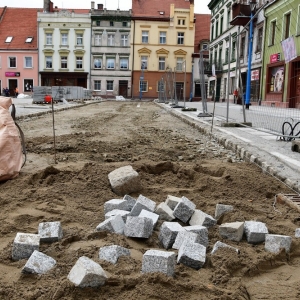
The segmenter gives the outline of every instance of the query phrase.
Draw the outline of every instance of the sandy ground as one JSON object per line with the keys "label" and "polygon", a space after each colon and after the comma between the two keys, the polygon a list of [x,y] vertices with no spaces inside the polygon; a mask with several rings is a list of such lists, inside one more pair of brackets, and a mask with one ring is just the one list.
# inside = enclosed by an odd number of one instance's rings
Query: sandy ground
{"label": "sandy ground", "polygon": [[[277,180],[263,173],[255,166],[244,162],[209,138],[171,115],[153,103],[105,102],[55,114],[57,164],[54,164],[52,115],[19,122],[26,136],[28,161],[18,178],[0,184],[1,223],[0,232],[0,299],[141,299],[288,299],[299,299],[300,257],[299,241],[294,237],[295,228],[300,227],[299,213],[281,205],[276,212],[272,206],[275,194],[291,192]],[[265,222],[270,233],[289,235],[293,237],[291,253],[270,254],[264,250],[264,244],[249,245],[245,238],[239,243],[223,240],[219,235],[217,226],[209,230],[209,241],[205,266],[197,271],[181,264],[176,266],[175,276],[171,278],[159,273],[141,274],[142,254],[149,249],[162,249],[158,239],[160,222],[150,238],[145,240],[128,238],[124,236],[103,232],[95,232],[96,226],[104,220],[103,203],[114,198],[121,198],[112,192],[108,179],[108,173],[124,165],[131,165],[140,175],[143,190],[130,196],[137,198],[140,193],[158,203],[165,201],[168,195],[188,197],[198,208],[213,216],[217,203],[233,205],[235,210],[225,215],[222,222],[256,220]],[[40,251],[54,258],[58,264],[46,275],[28,275],[21,272],[26,260],[14,262],[11,258],[12,244],[17,232],[37,233],[38,223],[48,221],[58,221],[62,223],[64,235],[61,241],[50,244],[41,244]],[[104,287],[82,289],[73,286],[66,277],[77,259],[84,255],[99,263],[110,277]],[[98,254],[100,246],[117,244],[131,249],[131,257],[121,257],[116,265],[99,260]],[[231,250],[222,249],[214,255],[210,254],[214,243],[219,240],[240,249],[239,254]]]}

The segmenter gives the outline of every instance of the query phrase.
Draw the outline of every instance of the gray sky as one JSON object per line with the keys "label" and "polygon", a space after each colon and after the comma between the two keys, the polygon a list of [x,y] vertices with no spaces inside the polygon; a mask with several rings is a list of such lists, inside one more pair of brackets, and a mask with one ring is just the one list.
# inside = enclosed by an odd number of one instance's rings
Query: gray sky
{"label": "gray sky", "polygon": [[[36,8],[43,7],[43,0],[30,0],[26,1],[22,0],[0,0],[0,7],[6,6],[11,7],[32,7]],[[73,0],[52,0],[55,6],[62,8],[87,8],[87,9],[91,7],[91,1]],[[120,10],[127,10],[131,8],[132,0],[94,0],[95,4],[102,3],[108,9],[114,10],[118,8],[118,2]],[[210,0],[195,0],[195,13],[210,14],[210,12],[207,6]]]}

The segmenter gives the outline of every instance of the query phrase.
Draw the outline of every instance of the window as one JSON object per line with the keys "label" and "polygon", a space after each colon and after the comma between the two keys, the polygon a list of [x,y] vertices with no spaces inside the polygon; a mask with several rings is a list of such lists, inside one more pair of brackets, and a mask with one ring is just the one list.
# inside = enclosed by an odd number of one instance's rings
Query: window
{"label": "window", "polygon": [[148,43],[148,33],[150,32],[146,31],[142,31],[142,43]]}
{"label": "window", "polygon": [[67,68],[67,56],[61,56],[61,68]]}
{"label": "window", "polygon": [[96,46],[100,46],[101,44],[102,35],[100,34],[95,34],[94,39],[94,45]]}
{"label": "window", "polygon": [[219,51],[219,61],[221,61],[222,55],[222,48],[220,46]]}
{"label": "window", "polygon": [[148,82],[143,80],[142,79],[139,83],[139,92],[147,92],[148,88]]}
{"label": "window", "polygon": [[32,62],[32,57],[26,57],[24,58],[25,62],[25,68],[32,68],[33,67]]}
{"label": "window", "polygon": [[11,36],[10,36],[6,38],[5,43],[10,43],[12,41],[13,37]]}
{"label": "window", "polygon": [[76,35],[76,44],[79,45],[83,45],[83,34],[79,33]]}
{"label": "window", "polygon": [[122,21],[122,26],[125,27],[127,27],[127,22],[125,20],[123,23]]}
{"label": "window", "polygon": [[107,42],[108,46],[114,46],[114,34],[108,34],[108,37]]}
{"label": "window", "polygon": [[66,33],[62,33],[61,36],[61,45],[68,45],[68,34]]}
{"label": "window", "polygon": [[183,64],[182,66],[183,62],[183,58],[179,57],[177,58],[176,67],[177,72],[178,71],[182,71],[183,69]]}
{"label": "window", "polygon": [[128,58],[120,58],[120,69],[128,69]]}
{"label": "window", "polygon": [[165,57],[159,57],[159,70],[165,70]]}
{"label": "window", "polygon": [[102,67],[102,59],[100,58],[94,58],[94,68],[97,69],[101,69]]}
{"label": "window", "polygon": [[33,39],[33,37],[27,37],[25,41],[25,43],[31,43]]}
{"label": "window", "polygon": [[52,33],[46,33],[46,45],[52,45]]}
{"label": "window", "polygon": [[240,57],[244,57],[245,55],[245,37],[244,35],[241,39],[240,50]]}
{"label": "window", "polygon": [[214,38],[214,25],[212,25],[211,32],[211,40],[215,39]]}
{"label": "window", "polygon": [[231,13],[230,9],[228,9],[227,14],[227,30],[230,26],[231,17]]}
{"label": "window", "polygon": [[277,21],[272,21],[274,22],[271,22],[270,31],[269,42],[269,46],[270,46],[274,45],[275,39],[276,22]]}
{"label": "window", "polygon": [[100,20],[96,20],[96,26],[100,26],[101,22],[100,24]]}
{"label": "window", "polygon": [[115,58],[107,58],[107,64],[106,68],[109,69],[114,69],[115,67]]}
{"label": "window", "polygon": [[236,58],[236,41],[233,41],[232,43],[232,47],[231,60],[235,60]]}
{"label": "window", "polygon": [[215,31],[216,29],[215,36],[218,37],[218,20],[216,23]]}
{"label": "window", "polygon": [[148,60],[148,57],[146,56],[141,56],[141,69],[147,69],[147,68],[148,62],[147,64]]}
{"label": "window", "polygon": [[224,33],[223,32],[223,24],[224,20],[223,19],[223,15],[220,20],[220,34]]}
{"label": "window", "polygon": [[178,25],[185,25],[185,19],[178,19],[177,22]]}
{"label": "window", "polygon": [[9,57],[9,68],[16,68],[16,57]]}
{"label": "window", "polygon": [[291,14],[289,13],[285,15],[284,26],[285,27],[284,30],[285,28],[284,33],[284,39],[287,39],[289,37],[290,33],[290,24]]}
{"label": "window", "polygon": [[83,67],[83,57],[79,56],[77,56],[76,59],[76,68],[78,69],[82,69]]}
{"label": "window", "polygon": [[99,80],[95,80],[94,83],[94,90],[101,90],[101,81]]}
{"label": "window", "polygon": [[184,33],[182,32],[178,32],[177,39],[177,44],[184,44]]}
{"label": "window", "polygon": [[257,41],[256,52],[260,52],[262,51],[263,35],[263,27],[260,27],[257,32]]}
{"label": "window", "polygon": [[165,82],[162,80],[161,80],[157,82],[157,92],[164,92],[165,90]]}
{"label": "window", "polygon": [[110,26],[113,27],[114,26],[114,22],[112,21],[110,21]]}
{"label": "window", "polygon": [[159,43],[162,44],[166,44],[166,32],[162,31],[160,32]]}
{"label": "window", "polygon": [[128,35],[121,35],[121,46],[126,47],[124,46],[128,46]]}
{"label": "window", "polygon": [[46,68],[52,68],[52,56],[46,56],[45,60],[46,62]]}
{"label": "window", "polygon": [[228,63],[229,55],[229,48],[226,48],[225,55],[225,63]]}
{"label": "window", "polygon": [[283,92],[284,74],[284,67],[282,66],[277,66],[279,67],[274,67],[269,69],[269,92]]}
{"label": "window", "polygon": [[24,87],[26,88],[24,88],[26,92],[32,91],[33,84],[33,80],[31,79],[24,79]]}
{"label": "window", "polygon": [[109,80],[107,82],[107,88],[105,88],[109,91],[113,91],[113,81]]}
{"label": "window", "polygon": [[202,50],[208,50],[208,44],[206,43],[205,42],[202,46]]}

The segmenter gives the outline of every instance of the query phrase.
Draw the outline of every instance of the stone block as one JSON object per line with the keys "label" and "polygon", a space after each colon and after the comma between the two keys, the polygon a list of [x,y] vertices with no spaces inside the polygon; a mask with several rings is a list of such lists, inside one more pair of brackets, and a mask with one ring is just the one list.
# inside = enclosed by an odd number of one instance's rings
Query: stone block
{"label": "stone block", "polygon": [[115,210],[110,211],[105,214],[105,218],[106,220],[110,218],[111,217],[118,215],[120,215],[122,218],[125,224],[126,222],[127,216],[131,213],[128,211],[116,209],[113,209]]}
{"label": "stone block", "polygon": [[208,231],[207,227],[200,225],[194,225],[192,226],[186,226],[183,228],[187,231],[192,232],[198,234],[199,238],[198,243],[199,243],[207,248],[209,240],[208,239]]}
{"label": "stone block", "polygon": [[151,212],[154,212],[156,207],[156,203],[150,199],[147,199],[149,198],[142,196],[144,195],[139,195],[138,199],[137,199],[135,204],[132,209],[130,215],[133,216],[138,216],[143,209],[147,210]]}
{"label": "stone block", "polygon": [[265,235],[268,234],[268,230],[265,223],[254,221],[245,221],[244,226],[244,230],[247,240],[248,243],[256,244],[257,243],[264,242],[265,240]]}
{"label": "stone block", "polygon": [[112,199],[110,200],[105,202],[104,205],[104,212],[105,214],[112,210],[117,209],[122,210],[129,211],[128,204],[129,203],[125,200],[121,199]]}
{"label": "stone block", "polygon": [[283,235],[267,234],[266,233],[265,240],[265,250],[276,254],[280,252],[280,249],[284,248],[286,253],[289,253],[292,241],[292,237]]}
{"label": "stone block", "polygon": [[127,205],[130,212],[131,211],[136,202],[136,199],[132,197],[129,195],[125,195],[123,198],[123,200],[127,201]]}
{"label": "stone block", "polygon": [[[180,249],[181,245],[187,240],[191,242],[198,243],[200,243],[200,236],[196,233],[194,233],[190,231],[182,230],[183,231],[179,231],[177,235],[174,243],[172,247],[174,249]],[[184,227],[183,228],[184,230]]]}
{"label": "stone block", "polygon": [[120,195],[124,196],[124,195],[140,191],[141,190],[141,186],[139,174],[132,168],[133,167],[129,165],[127,166],[121,167],[113,171],[108,174],[108,178],[112,188],[113,192],[114,192],[118,195]]}
{"label": "stone block", "polygon": [[116,264],[120,256],[130,256],[130,250],[120,246],[116,245],[110,245],[112,246],[107,246],[100,248],[99,253],[99,259],[101,259],[113,263],[111,264]]}
{"label": "stone block", "polygon": [[219,232],[222,238],[223,238],[238,242],[242,240],[244,231],[244,222],[233,222],[229,223],[225,223],[219,226]]}
{"label": "stone block", "polygon": [[229,205],[219,204],[216,205],[215,214],[215,219],[217,220],[226,213],[232,211],[234,209],[233,206]]}
{"label": "stone block", "polygon": [[63,235],[62,226],[61,227],[61,222],[57,221],[58,222],[47,222],[39,223],[38,229],[38,233],[40,237],[40,242],[45,242],[49,243],[58,241],[58,240],[62,239]]}
{"label": "stone block", "polygon": [[31,254],[31,255],[22,270],[23,273],[43,274],[45,274],[46,273],[56,265],[56,261],[51,257],[46,255],[43,253],[36,250]]}
{"label": "stone block", "polygon": [[103,286],[107,280],[107,276],[105,272],[100,265],[87,257],[83,256],[81,257],[80,257],[72,268],[67,278],[76,286],[83,288],[88,287],[94,287]]}
{"label": "stone block", "polygon": [[96,228],[96,231],[107,231],[119,234],[123,234],[124,232],[124,228],[125,224],[121,216],[120,215],[116,215],[109,218],[103,222],[99,224]]}
{"label": "stone block", "polygon": [[36,234],[18,233],[17,234],[13,243],[12,255],[12,259],[15,261],[29,258],[35,250],[39,251],[40,241],[40,236]]}
{"label": "stone block", "polygon": [[237,252],[238,253],[239,253],[239,249],[233,247],[227,244],[223,243],[219,241],[217,241],[214,245],[212,250],[211,253],[211,254],[215,254],[216,253],[218,249],[223,248],[229,248]]}
{"label": "stone block", "polygon": [[155,227],[159,218],[159,215],[155,213],[153,213],[143,209],[139,215],[138,217],[143,217],[151,219],[153,223],[153,227]]}
{"label": "stone block", "polygon": [[153,224],[152,219],[150,219],[146,217],[136,217],[128,216],[126,222],[124,229],[124,232],[125,236],[129,237],[144,238],[149,238],[151,235],[153,231]]}
{"label": "stone block", "polygon": [[194,225],[199,225],[204,226],[208,228],[213,227],[217,223],[216,219],[200,210],[195,210],[195,211],[191,217],[189,224],[193,226]]}
{"label": "stone block", "polygon": [[145,273],[153,273],[158,272],[166,274],[168,276],[173,276],[175,272],[176,258],[175,252],[171,252],[156,250],[147,250],[143,256],[142,265],[142,272]]}
{"label": "stone block", "polygon": [[159,235],[159,239],[164,248],[167,249],[171,248],[175,241],[178,232],[184,230],[182,226],[177,222],[164,222],[161,227],[160,230]]}
{"label": "stone block", "polygon": [[189,267],[193,268],[197,270],[201,268],[204,264],[206,259],[206,247],[200,244],[196,243],[193,242],[187,239],[181,244],[178,254],[177,261],[179,263],[181,263]]}
{"label": "stone block", "polygon": [[295,236],[296,238],[300,238],[300,228],[297,228],[295,231]]}
{"label": "stone block", "polygon": [[168,195],[166,201],[165,199],[165,203],[172,209],[170,210],[174,210],[175,208],[182,199],[180,197],[176,197],[171,195]]}
{"label": "stone block", "polygon": [[164,201],[157,206],[155,211],[159,216],[159,218],[163,220],[170,221],[174,220],[175,218],[173,214],[173,211]]}
{"label": "stone block", "polygon": [[[181,199],[181,200],[176,206],[173,211],[174,217],[186,223],[191,217],[195,211],[196,205],[191,201],[187,198],[183,196]],[[193,225],[195,224],[190,224]]]}

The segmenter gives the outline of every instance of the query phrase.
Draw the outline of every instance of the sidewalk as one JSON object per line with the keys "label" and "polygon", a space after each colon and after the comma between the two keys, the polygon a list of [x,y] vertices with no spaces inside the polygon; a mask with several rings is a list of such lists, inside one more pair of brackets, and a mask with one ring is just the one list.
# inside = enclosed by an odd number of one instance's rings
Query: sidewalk
{"label": "sidewalk", "polygon": [[[184,107],[192,107],[197,108],[197,111],[182,111],[181,108],[171,108],[169,104],[157,103],[173,114],[192,125],[197,127],[206,134],[212,133],[213,137],[216,139],[225,147],[233,150],[237,153],[245,160],[257,164],[264,171],[278,178],[288,186],[292,188],[291,193],[300,192],[300,153],[291,151],[292,142],[280,141],[275,132],[264,130],[262,131],[251,128],[239,127],[222,127],[221,124],[227,121],[222,117],[216,116],[214,118],[210,117],[198,117],[198,114],[203,111],[201,102],[187,102]],[[237,121],[241,113],[241,105],[235,105],[235,108],[231,110],[231,115],[236,116]],[[216,106],[224,106],[224,103],[216,103]],[[184,106],[184,102],[179,102],[179,105]],[[230,119],[228,122],[233,122]]]}

